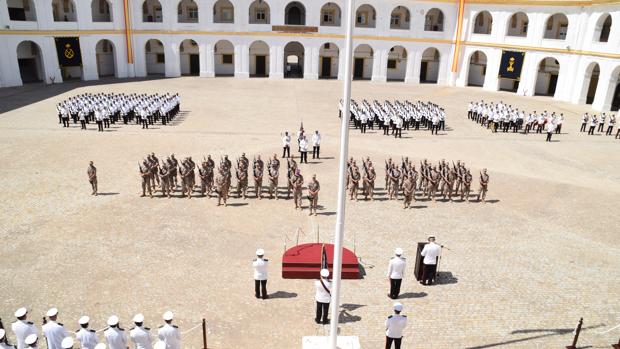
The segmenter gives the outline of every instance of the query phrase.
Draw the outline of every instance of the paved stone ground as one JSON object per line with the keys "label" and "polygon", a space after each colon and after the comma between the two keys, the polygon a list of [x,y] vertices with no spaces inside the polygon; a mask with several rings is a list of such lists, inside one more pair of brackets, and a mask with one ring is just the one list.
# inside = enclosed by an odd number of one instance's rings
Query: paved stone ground
{"label": "paved stone ground", "polygon": [[[73,83],[53,87],[37,86],[0,90],[0,157],[0,241],[0,295],[0,314],[6,325],[16,307],[29,306],[37,323],[50,305],[61,309],[60,319],[70,329],[76,329],[78,316],[90,314],[95,328],[102,328],[109,314],[118,314],[127,328],[134,313],[143,312],[151,328],[160,323],[160,313],[172,308],[182,329],[188,329],[205,316],[209,322],[209,348],[299,348],[302,336],[326,334],[327,328],[313,324],[314,301],[312,281],[280,279],[280,262],[287,234],[293,240],[296,227],[304,228],[303,242],[315,240],[313,231],[320,227],[320,240],[331,242],[335,220],[339,118],[335,117],[342,84],[337,81],[289,81],[181,78],[149,81],[105,81],[96,85]],[[386,156],[462,160],[476,171],[487,167],[491,177],[489,203],[417,202],[415,208],[406,211],[379,191],[378,202],[347,202],[346,246],[357,251],[366,273],[363,280],[344,282],[341,334],[360,336],[363,348],[380,348],[384,340],[383,321],[390,314],[392,301],[387,298],[386,263],[395,247],[403,247],[411,262],[417,243],[432,233],[447,247],[440,268],[443,284],[426,288],[414,282],[412,264],[403,285],[405,311],[410,320],[405,339],[406,348],[556,348],[570,344],[578,317],[585,317],[580,345],[606,349],[620,337],[618,330],[603,335],[597,334],[620,322],[620,249],[618,219],[620,184],[617,142],[610,137],[580,135],[578,117],[585,108],[558,102],[548,98],[524,98],[508,93],[488,93],[480,89],[355,82],[352,89],[356,98],[431,100],[446,107],[449,131],[433,137],[427,131],[405,132],[399,141],[372,131],[364,135],[352,131],[349,152],[357,159],[370,155],[383,177],[382,164]],[[297,129],[302,119],[307,130],[323,131],[322,159],[301,167],[306,179],[315,172],[322,185],[320,215],[309,219],[306,212],[294,211],[292,201],[231,199],[229,208],[216,207],[214,199],[142,199],[136,164],[147,153],[219,157],[227,152],[233,159],[241,153],[269,155],[280,152],[280,131]],[[58,124],[53,105],[62,99],[83,92],[181,92],[185,116],[173,126],[157,126],[145,132],[137,126],[112,127],[107,133],[82,132],[77,125],[67,131]],[[558,142],[544,143],[544,135],[493,134],[466,120],[466,102],[480,99],[510,102],[528,110],[545,108],[568,115]],[[255,301],[250,263],[257,247],[265,248],[272,262],[269,290],[276,295],[269,301]],[[91,197],[85,171],[90,159],[98,168],[101,197]],[[199,348],[202,342],[199,330],[184,336],[184,348]]]}

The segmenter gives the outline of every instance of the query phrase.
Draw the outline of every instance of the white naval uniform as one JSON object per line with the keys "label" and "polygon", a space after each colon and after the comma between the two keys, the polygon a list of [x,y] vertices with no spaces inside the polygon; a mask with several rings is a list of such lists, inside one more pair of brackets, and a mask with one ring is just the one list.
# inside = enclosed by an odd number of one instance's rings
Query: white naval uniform
{"label": "white naval uniform", "polygon": [[320,146],[321,139],[321,135],[315,133],[312,138],[313,147],[314,146]]}
{"label": "white naval uniform", "polygon": [[254,279],[257,280],[261,281],[263,280],[267,280],[268,274],[268,261],[264,259],[260,258],[257,258],[257,259],[253,261],[254,275]]}
{"label": "white naval uniform", "polygon": [[15,335],[17,342],[17,349],[23,349],[27,347],[25,343],[25,339],[28,335],[33,334],[37,334],[38,336],[38,331],[36,327],[32,322],[21,320],[14,321],[11,326],[12,330]]}
{"label": "white naval uniform", "polygon": [[93,349],[98,343],[99,345],[99,340],[96,334],[95,330],[87,329],[82,327],[78,332],[77,330],[75,337],[80,343],[81,349]]}
{"label": "white naval uniform", "polygon": [[403,331],[406,326],[407,322],[407,318],[405,315],[395,314],[390,316],[385,320],[386,332],[386,336],[392,338],[397,339],[403,337]]}
{"label": "white naval uniform", "polygon": [[[322,285],[321,280],[315,280],[315,300],[320,303],[330,303],[331,301],[331,282],[325,279],[323,279],[323,284]],[[323,286],[324,283],[325,287],[330,291],[329,293]]]}
{"label": "white naval uniform", "polygon": [[145,327],[135,327],[130,330],[129,334],[131,341],[135,343],[135,349],[152,349],[152,345],[150,335],[150,329]]}
{"label": "white naval uniform", "polygon": [[46,339],[47,343],[47,349],[62,349],[62,344],[61,346],[62,341],[65,337],[69,336],[69,334],[62,325],[54,321],[51,320],[42,326],[42,332]]}
{"label": "white naval uniform", "polygon": [[166,344],[166,349],[181,349],[181,338],[180,333],[177,326],[166,323],[158,329],[158,338]]}
{"label": "white naval uniform", "polygon": [[108,344],[109,349],[127,349],[127,340],[124,331],[116,327],[108,327],[104,332],[105,338]]}
{"label": "white naval uniform", "polygon": [[431,242],[427,244],[426,244],[421,253],[421,256],[425,257],[424,258],[423,263],[427,265],[436,265],[437,261],[437,256],[438,258],[441,254],[441,247],[437,244],[435,242]]}
{"label": "white naval uniform", "polygon": [[387,275],[390,279],[402,279],[404,275],[404,271],[406,266],[406,259],[398,256],[396,256],[391,258],[389,263]]}

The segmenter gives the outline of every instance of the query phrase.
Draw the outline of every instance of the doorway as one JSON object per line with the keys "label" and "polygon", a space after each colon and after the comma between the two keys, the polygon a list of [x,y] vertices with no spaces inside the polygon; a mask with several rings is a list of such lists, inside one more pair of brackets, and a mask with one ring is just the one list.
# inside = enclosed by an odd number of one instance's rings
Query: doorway
{"label": "doorway", "polygon": [[330,78],[331,76],[331,57],[322,57],[321,77],[322,78]]}
{"label": "doorway", "polygon": [[420,82],[426,82],[427,80],[427,74],[428,62],[424,61],[421,62],[420,78]]}
{"label": "doorway", "polygon": [[256,72],[256,76],[262,76],[262,77],[266,76],[266,57],[262,55],[256,55],[255,58]]}
{"label": "doorway", "polygon": [[191,54],[189,55],[190,63],[190,75],[198,76],[200,71],[199,55],[197,54]]}
{"label": "doorway", "polygon": [[548,91],[548,95],[553,96],[555,95],[556,88],[557,86],[558,75],[554,74],[550,75]]}
{"label": "doorway", "polygon": [[364,68],[364,59],[362,58],[355,58],[354,65],[354,79],[361,79],[363,78]]}

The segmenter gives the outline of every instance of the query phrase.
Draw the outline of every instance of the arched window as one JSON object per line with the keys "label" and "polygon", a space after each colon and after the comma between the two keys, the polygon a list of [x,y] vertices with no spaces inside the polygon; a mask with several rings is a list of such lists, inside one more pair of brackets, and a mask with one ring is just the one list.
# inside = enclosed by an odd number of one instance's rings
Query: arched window
{"label": "arched window", "polygon": [[561,13],[559,13],[551,16],[547,19],[544,36],[545,39],[565,40],[568,30],[569,22],[567,16]]}
{"label": "arched window", "polygon": [[260,0],[255,0],[250,4],[249,11],[249,24],[270,24],[270,8],[267,2]]}
{"label": "arched window", "polygon": [[512,15],[509,20],[507,29],[506,34],[508,36],[516,36],[523,37],[527,36],[529,20],[528,16],[524,12],[519,12]]}
{"label": "arched window", "polygon": [[234,23],[234,5],[228,0],[218,0],[214,5],[213,9],[213,13],[214,23]]}
{"label": "arched window", "polygon": [[142,14],[143,22],[162,22],[163,20],[162,8],[161,3],[157,0],[145,0],[142,6]]}
{"label": "arched window", "polygon": [[436,8],[433,8],[427,12],[425,16],[424,29],[426,31],[432,31],[443,32],[444,20],[444,16],[442,11]]}
{"label": "arched window", "polygon": [[493,19],[491,14],[487,11],[483,11],[478,13],[475,19],[474,24],[474,33],[477,34],[487,34],[487,35],[491,34],[492,30]]}
{"label": "arched window", "polygon": [[321,19],[320,26],[341,26],[341,11],[340,7],[336,4],[331,2],[329,2],[322,6],[321,11]]}
{"label": "arched window", "polygon": [[360,6],[359,6],[356,12],[356,22],[355,26],[365,28],[375,28],[376,24],[376,11],[371,5],[365,4]]}
{"label": "arched window", "polygon": [[36,21],[36,14],[34,5],[33,0],[25,0],[21,1],[7,1],[8,12],[9,14],[9,19],[12,21]]}
{"label": "arched window", "polygon": [[398,6],[391,12],[390,25],[390,29],[410,29],[410,12],[407,7],[402,6]]}
{"label": "arched window", "polygon": [[606,13],[606,14],[602,15],[597,22],[595,30],[596,35],[595,39],[599,42],[608,42],[612,24],[612,18],[610,14]]}
{"label": "arched window", "polygon": [[179,2],[177,10],[178,16],[178,23],[198,23],[199,19],[199,14],[198,7],[197,3],[193,0],[183,0]]}
{"label": "arched window", "polygon": [[110,4],[107,0],[94,0],[91,2],[91,6],[92,22],[112,22],[112,15],[111,11]]}
{"label": "arched window", "polygon": [[75,4],[73,0],[52,0],[52,8],[53,18],[55,22],[77,22],[77,16]]}
{"label": "arched window", "polygon": [[306,21],[306,11],[304,6],[299,2],[295,1],[288,4],[285,9],[285,25],[305,25]]}

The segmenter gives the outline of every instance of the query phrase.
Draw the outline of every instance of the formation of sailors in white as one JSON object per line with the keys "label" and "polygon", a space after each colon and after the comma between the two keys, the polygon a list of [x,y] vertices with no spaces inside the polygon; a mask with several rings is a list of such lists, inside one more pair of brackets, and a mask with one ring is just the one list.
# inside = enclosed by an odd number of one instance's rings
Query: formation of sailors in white
{"label": "formation of sailors in white", "polygon": [[547,132],[547,141],[551,141],[551,134],[561,134],[562,125],[565,119],[562,112],[558,115],[554,112],[549,113],[547,110],[540,112],[535,111],[528,113],[524,110],[506,104],[501,101],[497,103],[491,102],[486,102],[483,100],[479,102],[470,102],[468,106],[468,118],[495,133],[499,131],[506,133],[510,131],[514,133],[521,132],[525,134],[532,132],[541,134]]}
{"label": "formation of sailors in white", "polygon": [[[156,342],[153,346],[152,339],[156,335],[152,335],[149,328],[144,326],[144,315],[138,314],[132,318],[135,326],[128,331],[128,336],[120,325],[118,316],[114,315],[110,316],[107,321],[108,327],[97,331],[89,328],[90,318],[84,315],[78,320],[79,328],[76,332],[69,332],[58,320],[58,308],[50,308],[43,319],[42,332],[48,349],[70,349],[78,346],[84,349],[125,349],[129,347],[128,338],[137,348],[150,349],[181,349],[181,334],[177,326],[172,324],[174,316],[172,312],[168,311],[163,314],[164,324],[157,329]],[[16,345],[9,345],[8,334],[4,329],[0,329],[0,349],[38,349],[40,332],[34,323],[27,320],[28,312],[26,308],[19,308],[15,313],[16,320],[11,325],[11,329],[14,334]],[[100,342],[98,332],[103,332],[104,342]]]}
{"label": "formation of sailors in white", "polygon": [[[582,114],[582,121],[581,125],[580,132],[585,132],[589,124],[588,135],[594,135],[595,132],[600,133],[605,132],[605,135],[610,136],[612,135],[614,127],[616,126],[617,120],[614,114],[610,115],[608,121],[605,113],[603,113],[599,116],[595,115],[590,115],[587,113]],[[614,139],[620,139],[620,128],[618,128]],[[605,130],[606,120],[607,122],[607,127]]]}
{"label": "formation of sailors in white", "polygon": [[[359,129],[361,133],[366,133],[367,129],[374,130],[375,124],[378,128],[383,130],[383,135],[392,135],[396,138],[402,138],[402,130],[420,130],[420,128],[430,130],[432,134],[437,134],[439,130],[445,131],[446,117],[445,109],[431,102],[427,102],[417,101],[413,103],[407,100],[403,101],[397,100],[393,103],[387,100],[382,103],[376,100],[370,102],[365,99],[359,103],[355,100],[351,100],[350,114],[350,120],[353,122],[355,129]],[[344,108],[342,100],[340,100],[339,107],[339,117],[342,117],[342,112]]]}
{"label": "formation of sailors in white", "polygon": [[70,119],[76,124],[80,122],[82,130],[87,130],[86,125],[92,122],[96,122],[99,132],[103,132],[105,128],[110,128],[110,124],[115,124],[121,121],[126,125],[131,122],[142,125],[142,129],[147,129],[151,125],[160,121],[163,126],[169,123],[178,113],[180,109],[180,95],[171,93],[150,95],[133,93],[129,94],[100,93],[96,94],[86,93],[69,98],[57,104],[59,122],[65,127],[70,127]]}

